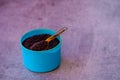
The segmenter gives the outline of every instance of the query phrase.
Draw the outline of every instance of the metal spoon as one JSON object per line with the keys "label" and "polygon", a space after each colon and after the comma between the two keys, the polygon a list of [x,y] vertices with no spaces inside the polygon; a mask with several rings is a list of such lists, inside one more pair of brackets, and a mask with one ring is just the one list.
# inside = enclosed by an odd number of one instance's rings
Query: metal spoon
{"label": "metal spoon", "polygon": [[68,29],[66,28],[68,27],[64,27],[58,31],[57,32],[57,33],[49,37],[45,40],[40,41],[33,44],[30,48],[30,49],[35,50],[37,49],[35,48],[40,48],[40,50],[44,50],[48,49],[49,43],[50,42],[54,39],[59,35]]}

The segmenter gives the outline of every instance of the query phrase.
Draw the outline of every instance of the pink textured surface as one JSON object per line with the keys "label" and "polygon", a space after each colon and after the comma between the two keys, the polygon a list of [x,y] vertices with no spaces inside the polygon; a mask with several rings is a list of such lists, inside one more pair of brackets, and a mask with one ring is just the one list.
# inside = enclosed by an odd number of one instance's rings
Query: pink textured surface
{"label": "pink textured surface", "polygon": [[[0,36],[1,34],[0,43],[0,80],[120,80],[120,30],[120,0],[0,0]],[[25,68],[24,67],[22,63],[22,58],[19,43],[20,37],[26,32],[32,29],[44,27],[56,30],[60,29],[62,26],[66,26],[70,29],[63,34],[62,35],[63,40],[62,51],[62,63],[60,67],[56,70],[48,73],[34,73],[29,71]]]}

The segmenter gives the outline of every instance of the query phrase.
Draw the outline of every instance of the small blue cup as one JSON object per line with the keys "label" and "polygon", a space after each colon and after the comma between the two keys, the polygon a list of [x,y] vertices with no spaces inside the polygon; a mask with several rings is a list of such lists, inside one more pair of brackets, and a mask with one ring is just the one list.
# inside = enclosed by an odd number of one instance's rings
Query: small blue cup
{"label": "small blue cup", "polygon": [[48,34],[52,35],[56,33],[54,30],[46,29],[35,29],[37,30],[33,30],[28,32],[23,35],[20,41],[21,48],[22,50],[23,62],[25,67],[31,71],[36,72],[48,72],[53,70],[57,68],[57,66],[58,68],[61,62],[61,48],[62,40],[60,36],[59,36],[56,38],[60,41],[58,45],[51,49],[47,50],[39,51],[35,51],[28,49],[22,45],[22,42],[26,39],[35,35],[44,34]]}

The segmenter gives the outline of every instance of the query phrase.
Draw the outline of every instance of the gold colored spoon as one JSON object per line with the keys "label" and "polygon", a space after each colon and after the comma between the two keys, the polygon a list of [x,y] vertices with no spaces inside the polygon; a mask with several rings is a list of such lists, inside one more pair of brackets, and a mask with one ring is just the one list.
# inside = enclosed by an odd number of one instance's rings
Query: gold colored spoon
{"label": "gold colored spoon", "polygon": [[68,29],[66,28],[68,27],[64,27],[58,31],[57,32],[57,33],[49,37],[45,40],[40,41],[33,44],[30,48],[30,49],[35,50],[37,50],[35,49],[39,47],[41,51],[42,50],[48,49],[49,43],[50,42],[54,39],[59,35]]}

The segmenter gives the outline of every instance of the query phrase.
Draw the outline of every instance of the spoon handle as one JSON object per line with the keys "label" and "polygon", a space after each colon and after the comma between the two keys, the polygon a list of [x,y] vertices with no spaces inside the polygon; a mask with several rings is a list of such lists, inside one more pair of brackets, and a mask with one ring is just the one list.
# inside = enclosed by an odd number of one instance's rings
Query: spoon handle
{"label": "spoon handle", "polygon": [[49,43],[51,41],[56,38],[56,37],[62,33],[67,30],[67,27],[64,27],[58,31],[57,32],[57,33],[52,36],[48,37],[45,41]]}

